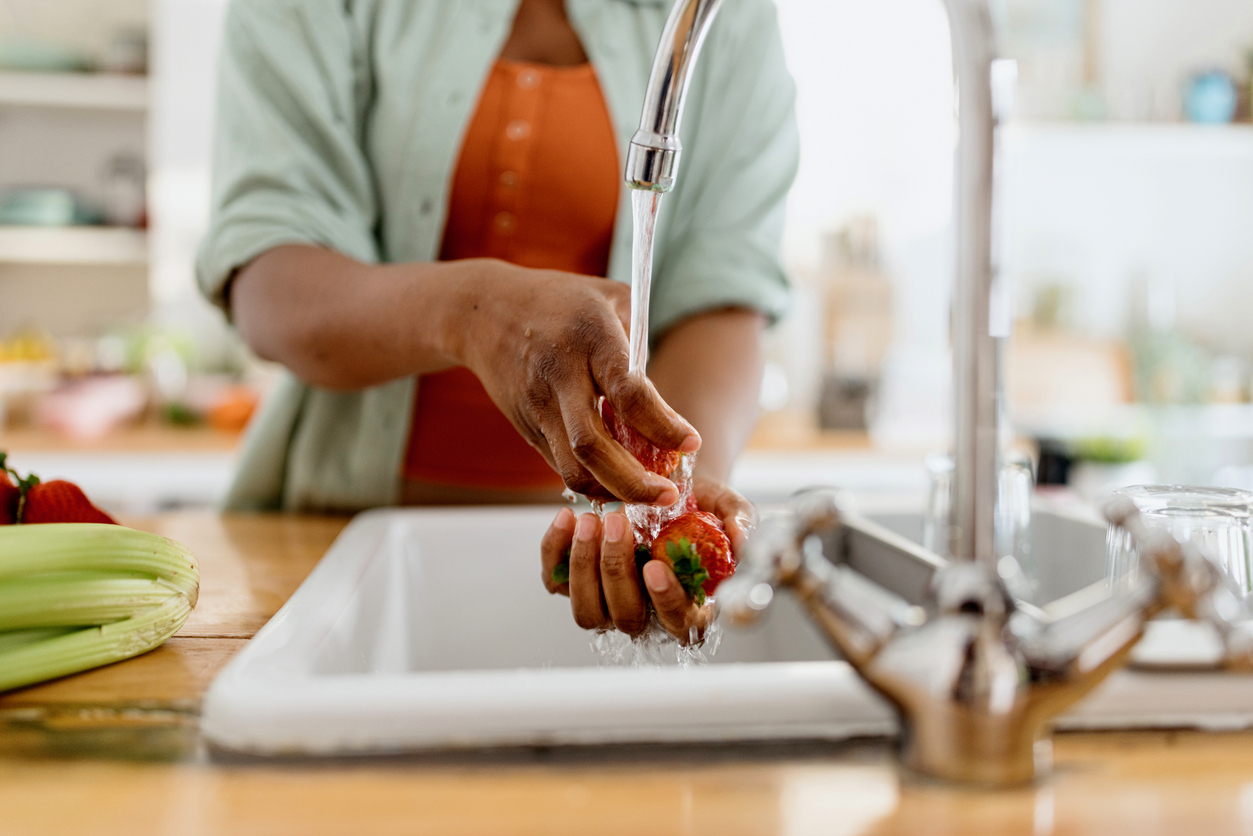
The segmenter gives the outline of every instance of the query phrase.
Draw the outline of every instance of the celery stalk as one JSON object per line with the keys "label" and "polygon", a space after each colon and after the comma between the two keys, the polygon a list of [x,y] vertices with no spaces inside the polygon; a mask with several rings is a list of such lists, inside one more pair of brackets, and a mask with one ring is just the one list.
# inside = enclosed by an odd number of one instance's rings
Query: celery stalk
{"label": "celery stalk", "polygon": [[163,580],[122,577],[102,577],[98,572],[89,575],[59,574],[22,577],[0,582],[0,631],[48,627],[95,626],[119,621],[137,615],[144,610],[162,603],[173,595],[184,594]]}
{"label": "celery stalk", "polygon": [[39,628],[23,630],[16,630],[0,633],[0,654],[12,649],[66,634],[82,628],[78,627],[61,627],[57,628]]}
{"label": "celery stalk", "polygon": [[0,580],[45,573],[96,571],[138,572],[164,580],[186,595],[191,607],[197,602],[199,582],[198,562],[184,546],[156,535],[114,525],[73,523],[65,524],[0,526]]}
{"label": "celery stalk", "polygon": [[125,659],[155,648],[175,633],[183,625],[191,610],[191,604],[184,594],[175,594],[159,605],[145,610],[133,617],[107,625],[81,629],[6,650],[0,651],[0,692],[62,676]]}

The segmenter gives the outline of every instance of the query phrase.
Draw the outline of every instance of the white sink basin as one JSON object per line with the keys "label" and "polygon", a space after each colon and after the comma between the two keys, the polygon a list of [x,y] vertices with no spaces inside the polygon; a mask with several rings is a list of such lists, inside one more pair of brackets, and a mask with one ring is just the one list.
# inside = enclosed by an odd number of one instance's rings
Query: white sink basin
{"label": "white sink basin", "polygon": [[[710,665],[687,668],[606,668],[570,615],[568,599],[548,595],[540,581],[537,543],[556,510],[547,507],[373,511],[356,518],[293,597],[216,679],[205,698],[201,728],[211,744],[222,749],[255,754],[377,753],[448,748],[590,743],[834,739],[895,731],[893,712],[831,650],[790,596],[780,595],[762,625],[746,632],[729,628]],[[1061,722],[1064,727],[1195,726],[1226,727],[1253,725],[1253,678],[1227,674],[1121,671]],[[909,517],[882,519],[907,535]],[[1075,589],[1088,581],[1081,572],[1071,572]],[[917,589],[896,589],[913,598]],[[916,576],[899,584],[918,586]]]}

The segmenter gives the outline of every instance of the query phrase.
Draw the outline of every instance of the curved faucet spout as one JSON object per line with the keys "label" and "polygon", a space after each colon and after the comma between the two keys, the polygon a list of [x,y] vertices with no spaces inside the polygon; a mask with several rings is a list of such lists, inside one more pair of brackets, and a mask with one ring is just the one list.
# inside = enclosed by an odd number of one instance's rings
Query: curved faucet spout
{"label": "curved faucet spout", "polygon": [[723,0],[676,0],[665,25],[650,74],[639,129],[632,138],[628,151],[625,178],[631,188],[667,193],[674,187],[681,149],[679,131],[685,95],[705,36]]}

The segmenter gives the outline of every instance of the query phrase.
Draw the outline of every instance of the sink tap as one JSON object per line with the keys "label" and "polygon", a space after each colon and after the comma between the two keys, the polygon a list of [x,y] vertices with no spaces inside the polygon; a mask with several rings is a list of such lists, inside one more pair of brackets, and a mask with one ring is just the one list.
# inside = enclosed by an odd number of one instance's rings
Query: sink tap
{"label": "sink tap", "polygon": [[[959,142],[956,163],[957,277],[953,319],[955,420],[954,516],[950,528],[950,554],[990,564],[994,563],[994,511],[998,470],[999,343],[991,331],[993,278],[993,184],[996,116],[991,71],[997,54],[988,0],[944,0],[950,23],[954,74],[958,87]],[[686,91],[702,45],[723,0],[675,0],[664,26],[646,89],[640,124],[629,145],[624,179],[631,188],[665,193],[674,187],[681,149],[679,130]]]}
{"label": "sink tap", "polygon": [[672,189],[676,178],[681,148],[679,132],[685,96],[704,38],[723,0],[676,0],[665,23],[648,82],[639,129],[633,136],[628,149],[625,179],[631,188],[665,193]]}
{"label": "sink tap", "polygon": [[901,720],[900,755],[905,765],[918,772],[948,780],[990,786],[1022,784],[1048,772],[1051,762],[1050,721],[1124,663],[1150,618],[1169,608],[1184,616],[1209,619],[1227,640],[1229,665],[1246,670],[1253,664],[1253,637],[1235,596],[1223,585],[1218,568],[1191,544],[1182,544],[1167,533],[1147,530],[1131,501],[1109,505],[1106,519],[1124,532],[1146,568],[1145,579],[1129,594],[1110,598],[1059,619],[1013,599],[1000,580],[979,561],[945,561],[935,556],[926,610],[874,582],[854,566],[881,569],[892,551],[916,553],[895,555],[917,560],[919,549],[853,515],[831,491],[802,493],[789,513],[766,519],[752,539],[737,574],[718,589],[717,608],[735,623],[752,623],[767,608],[776,588],[790,588],[829,639],[864,680],[895,707]]}

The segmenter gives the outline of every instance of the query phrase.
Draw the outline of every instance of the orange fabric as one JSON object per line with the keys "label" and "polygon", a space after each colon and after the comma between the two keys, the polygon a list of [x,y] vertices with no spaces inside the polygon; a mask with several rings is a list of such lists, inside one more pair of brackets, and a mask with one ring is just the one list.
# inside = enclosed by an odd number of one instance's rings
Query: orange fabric
{"label": "orange fabric", "polygon": [[[494,66],[466,135],[454,179],[440,260],[493,256],[525,267],[554,269],[594,276],[605,276],[618,200],[620,177],[612,123],[591,65],[562,68],[501,60]],[[420,377],[403,474],[406,478],[439,484],[505,489],[560,488],[561,479],[497,409],[472,371],[462,367]]]}

